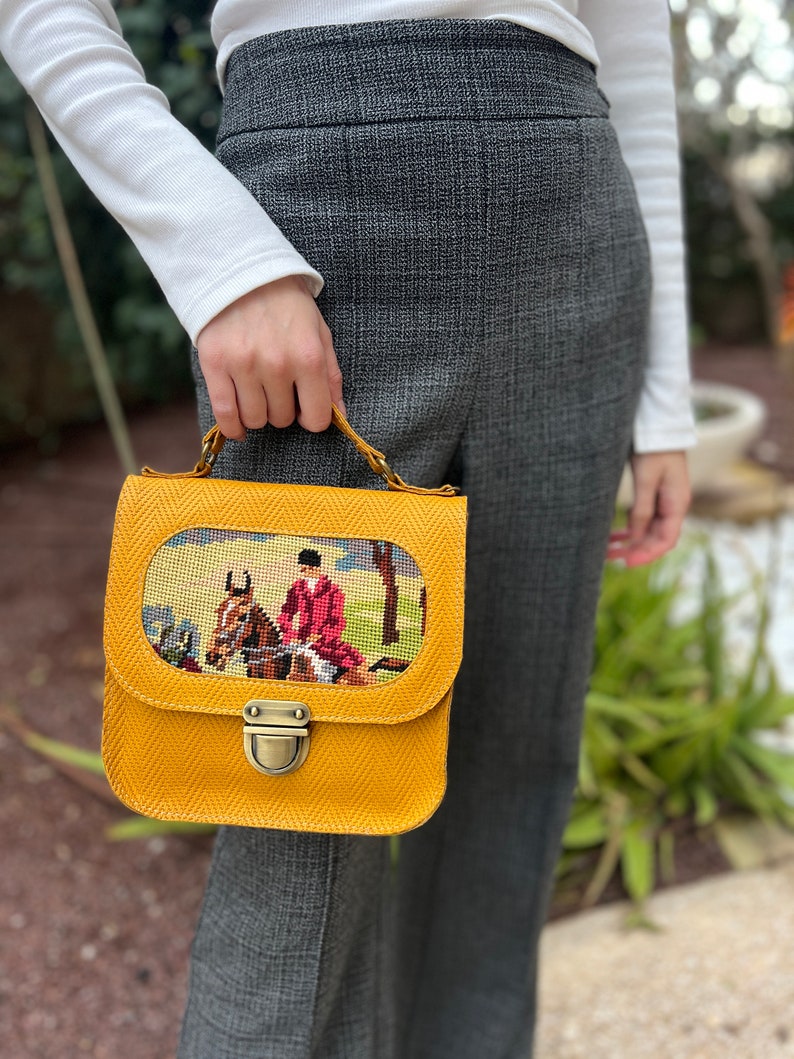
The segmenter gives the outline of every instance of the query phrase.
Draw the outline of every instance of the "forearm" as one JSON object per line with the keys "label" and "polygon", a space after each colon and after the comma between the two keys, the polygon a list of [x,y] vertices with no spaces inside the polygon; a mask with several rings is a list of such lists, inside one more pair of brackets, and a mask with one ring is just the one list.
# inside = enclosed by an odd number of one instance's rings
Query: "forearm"
{"label": "forearm", "polygon": [[316,294],[323,280],[281,234],[254,199],[171,114],[163,93],[146,83],[142,69],[125,42],[109,0],[0,0],[0,49],[26,89],[30,92],[62,147],[93,191],[130,235],[159,282],[174,311],[194,341],[207,322],[242,295],[284,275],[303,274]]}

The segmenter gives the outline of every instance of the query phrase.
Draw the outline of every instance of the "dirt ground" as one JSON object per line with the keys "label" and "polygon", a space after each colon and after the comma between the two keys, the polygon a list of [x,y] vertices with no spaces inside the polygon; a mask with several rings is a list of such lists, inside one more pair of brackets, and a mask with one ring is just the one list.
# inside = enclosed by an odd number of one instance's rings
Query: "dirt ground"
{"label": "dirt ground", "polygon": [[[207,839],[172,837],[120,843],[107,842],[104,828],[128,815],[123,807],[102,801],[20,746],[14,735],[0,732],[0,829],[3,853],[0,895],[0,1051],[11,1059],[33,1056],[60,1059],[84,1054],[102,1059],[163,1059],[172,1056],[184,994],[189,941],[199,906],[209,855]],[[116,499],[122,478],[104,428],[96,427],[67,434],[57,458],[40,460],[32,449],[2,454],[3,469],[0,502],[5,560],[0,577],[3,593],[0,702],[44,734],[88,748],[99,747],[103,665],[101,635],[104,579]],[[136,415],[131,426],[139,460],[177,469],[195,463],[195,424],[191,407]]]}
{"label": "dirt ground", "polygon": [[[123,808],[94,794],[24,747],[12,730],[0,728],[0,841],[3,850],[0,897],[0,1051],[11,1059],[73,1059],[81,1054],[101,1059],[171,1059],[185,993],[189,945],[208,866],[210,839],[198,837],[166,837],[112,844],[105,836],[106,826],[129,815]],[[5,561],[0,569],[2,599],[0,650],[0,706],[44,734],[88,748],[99,747],[102,668],[101,633],[104,580],[116,498],[122,479],[106,430],[101,426],[66,432],[58,455],[44,459],[32,448],[1,452],[0,521]],[[794,425],[791,396],[768,354],[759,349],[728,352],[705,352],[696,359],[696,373],[753,388],[771,404],[764,457],[794,481]],[[131,423],[137,458],[166,470],[185,469],[195,463],[197,430],[191,406],[135,413]],[[715,869],[714,857],[692,858],[692,868],[681,877]]]}

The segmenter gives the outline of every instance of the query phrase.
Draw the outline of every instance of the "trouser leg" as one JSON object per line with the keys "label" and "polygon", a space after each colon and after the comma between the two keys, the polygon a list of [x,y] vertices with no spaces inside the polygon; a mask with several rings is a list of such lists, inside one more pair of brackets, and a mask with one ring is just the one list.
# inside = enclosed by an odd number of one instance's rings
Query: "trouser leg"
{"label": "trouser leg", "polygon": [[192,952],[189,999],[179,1051],[179,1059],[388,1059],[392,1053],[389,953],[389,846],[385,839],[303,834],[225,827],[218,836],[199,926]]}
{"label": "trouser leg", "polygon": [[[399,1024],[404,1037],[403,1059],[529,1059],[535,1020],[537,947],[576,774],[581,712],[591,654],[592,623],[611,508],[582,477],[578,499],[547,495],[556,486],[545,477],[546,501],[542,500],[541,474],[530,470],[510,500],[493,494],[482,479],[477,490],[467,483],[472,508],[469,539],[466,646],[453,700],[448,791],[441,809],[424,828],[402,838],[399,864],[398,979],[402,991]],[[618,470],[613,459],[607,471],[612,493]]]}

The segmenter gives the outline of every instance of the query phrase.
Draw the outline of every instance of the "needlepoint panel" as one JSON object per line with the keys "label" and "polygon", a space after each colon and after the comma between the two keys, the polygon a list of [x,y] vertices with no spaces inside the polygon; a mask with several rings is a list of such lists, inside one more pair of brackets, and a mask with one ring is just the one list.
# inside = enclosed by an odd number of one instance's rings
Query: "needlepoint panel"
{"label": "needlepoint panel", "polygon": [[166,663],[184,671],[297,682],[360,685],[387,682],[406,670],[420,649],[425,632],[426,590],[417,564],[406,551],[387,541],[309,537],[197,527],[178,532],[155,552],[145,576],[142,616],[144,630],[151,647]]}

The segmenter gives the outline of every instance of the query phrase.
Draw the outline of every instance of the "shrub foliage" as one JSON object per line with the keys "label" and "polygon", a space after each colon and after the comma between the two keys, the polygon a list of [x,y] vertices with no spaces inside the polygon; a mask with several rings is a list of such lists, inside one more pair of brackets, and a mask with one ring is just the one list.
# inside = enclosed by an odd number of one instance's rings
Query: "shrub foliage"
{"label": "shrub foliage", "polygon": [[[61,151],[53,143],[53,160],[89,293],[116,379],[125,397],[163,399],[188,383],[187,338],[132,243],[87,189]],[[25,94],[7,66],[0,64],[0,289],[8,306],[16,292],[27,305],[31,297],[51,320],[55,353],[68,363],[70,383],[78,389],[88,382],[85,357],[72,315],[30,149],[25,126]],[[148,79],[164,91],[176,116],[211,149],[219,116],[220,98],[215,79],[205,3],[187,0],[177,6],[167,0],[125,0],[117,10],[128,41],[145,68]],[[0,408],[2,417],[23,422],[28,408]],[[13,364],[15,350],[4,350],[4,362]],[[8,391],[19,404],[19,391],[9,386]]]}
{"label": "shrub foliage", "polygon": [[764,736],[794,714],[794,695],[782,691],[764,643],[769,614],[763,583],[757,583],[757,620],[752,651],[743,665],[732,656],[724,626],[733,604],[722,589],[714,559],[706,551],[700,599],[694,615],[681,619],[681,579],[669,576],[670,561],[658,568],[607,569],[598,613],[595,662],[586,706],[578,788],[565,836],[561,875],[574,871],[583,851],[600,850],[584,900],[596,901],[615,872],[620,871],[627,893],[639,903],[654,889],[658,869],[673,874],[676,822],[687,816],[699,827],[709,827],[724,810],[738,809],[793,827],[794,757],[770,746]]}

